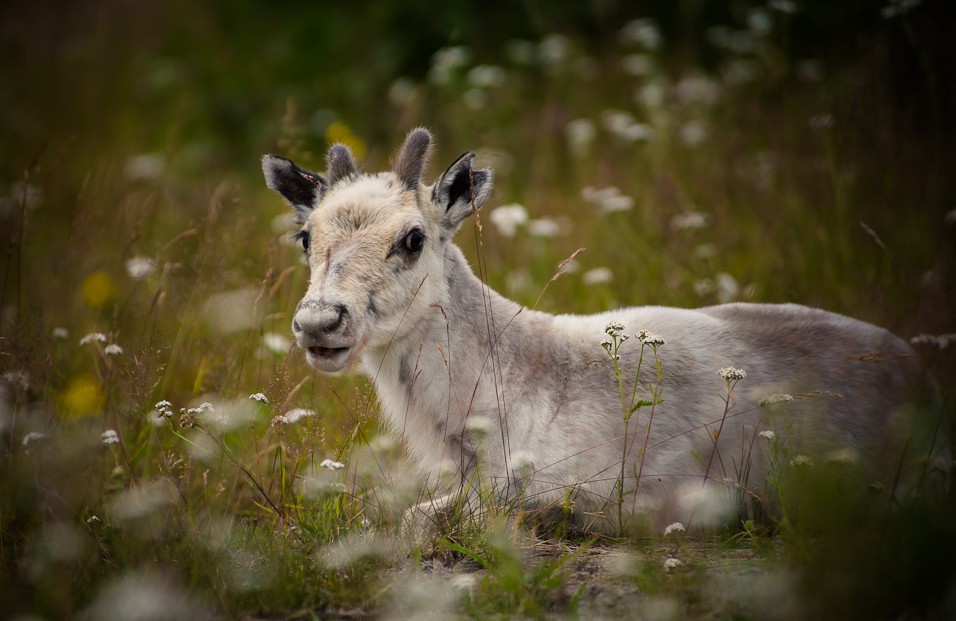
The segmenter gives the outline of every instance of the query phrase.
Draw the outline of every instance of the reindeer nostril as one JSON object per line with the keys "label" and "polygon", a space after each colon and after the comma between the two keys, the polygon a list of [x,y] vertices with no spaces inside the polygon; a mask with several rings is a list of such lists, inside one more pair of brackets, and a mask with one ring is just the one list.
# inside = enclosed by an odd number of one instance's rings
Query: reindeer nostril
{"label": "reindeer nostril", "polygon": [[302,332],[302,329],[299,323],[296,319],[293,319],[293,332]]}

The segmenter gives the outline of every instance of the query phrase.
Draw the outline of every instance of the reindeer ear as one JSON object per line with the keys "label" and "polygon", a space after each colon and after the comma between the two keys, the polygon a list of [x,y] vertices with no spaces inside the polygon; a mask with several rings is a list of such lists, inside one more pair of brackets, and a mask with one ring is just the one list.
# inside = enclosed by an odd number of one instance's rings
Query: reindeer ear
{"label": "reindeer ear", "polygon": [[298,167],[291,160],[275,155],[265,155],[262,159],[262,168],[267,186],[281,195],[294,209],[297,222],[301,223],[305,221],[318,202],[328,185],[326,181],[321,175]]}
{"label": "reindeer ear", "polygon": [[408,189],[413,190],[419,187],[422,175],[428,162],[432,141],[432,137],[429,131],[423,128],[416,128],[408,134],[397,156],[393,167],[393,171]]}
{"label": "reindeer ear", "polygon": [[473,168],[474,152],[466,152],[457,159],[434,184],[432,199],[442,214],[442,227],[455,232],[464,220],[483,205],[492,190],[494,174],[491,168],[477,169]]}
{"label": "reindeer ear", "polygon": [[345,144],[335,144],[329,150],[327,156],[327,173],[329,177],[329,184],[333,185],[341,179],[352,178],[357,175],[357,167],[351,150]]}

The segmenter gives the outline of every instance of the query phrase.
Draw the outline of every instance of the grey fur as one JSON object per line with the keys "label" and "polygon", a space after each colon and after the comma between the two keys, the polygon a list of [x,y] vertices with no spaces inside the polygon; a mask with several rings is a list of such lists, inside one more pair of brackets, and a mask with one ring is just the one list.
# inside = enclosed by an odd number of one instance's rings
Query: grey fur
{"label": "grey fur", "polygon": [[423,128],[418,128],[409,133],[397,156],[393,169],[396,175],[408,189],[417,190],[420,186],[422,174],[427,166],[432,142],[432,137],[429,131]]}
{"label": "grey fur", "polygon": [[329,184],[333,185],[344,179],[353,179],[357,174],[357,168],[351,151],[345,144],[335,144],[330,149],[327,156],[328,176]]}
{"label": "grey fur", "polygon": [[[429,187],[406,188],[415,166],[406,162],[395,172],[358,175],[323,192],[308,219],[313,231],[310,286],[296,313],[292,330],[312,366],[335,374],[358,366],[374,380],[387,424],[397,432],[431,484],[449,462],[461,468],[459,484],[447,497],[427,503],[429,511],[438,510],[462,493],[473,506],[472,469],[478,461],[500,495],[543,507],[560,505],[569,499],[586,527],[617,529],[616,488],[624,460],[624,520],[643,519],[659,524],[678,519],[701,521],[700,493],[727,499],[746,488],[760,494],[767,469],[766,442],[756,434],[773,428],[789,454],[850,456],[875,477],[897,471],[906,444],[909,457],[948,460],[943,451],[909,441],[914,418],[938,416],[938,410],[914,405],[937,398],[935,384],[909,345],[881,328],[829,312],[796,305],[731,304],[693,310],[658,307],[627,308],[591,316],[552,315],[524,308],[492,291],[473,274],[459,248],[447,239],[473,210],[481,207],[491,190],[493,171],[473,167],[474,153],[467,152]],[[660,349],[664,392],[648,434],[650,408],[638,409],[625,429],[613,364],[600,344],[611,320],[623,323],[628,334],[647,329],[668,341]],[[423,228],[427,241],[414,260],[385,253],[412,226]],[[620,350],[626,390],[630,390],[642,347],[633,337]],[[728,385],[715,371],[730,366],[746,369],[747,375],[728,396]],[[656,377],[646,349],[638,394],[643,399]],[[793,400],[770,408],[760,407],[761,400],[778,392],[793,395]],[[732,464],[749,463],[750,478],[739,477]],[[707,471],[703,465],[714,452],[721,466]],[[333,275],[327,270],[337,261],[350,267]],[[374,294],[375,313],[363,312]],[[724,419],[725,397],[731,406]]]}

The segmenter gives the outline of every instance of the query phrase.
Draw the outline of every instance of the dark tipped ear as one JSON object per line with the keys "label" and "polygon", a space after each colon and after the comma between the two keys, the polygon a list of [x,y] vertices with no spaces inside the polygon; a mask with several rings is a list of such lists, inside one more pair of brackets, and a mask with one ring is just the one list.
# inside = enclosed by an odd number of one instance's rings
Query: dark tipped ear
{"label": "dark tipped ear", "polygon": [[357,174],[357,167],[351,151],[345,144],[335,144],[329,150],[327,156],[327,172],[329,179],[329,184],[334,185],[337,181],[348,178],[354,178]]}
{"label": "dark tipped ear", "polygon": [[267,186],[281,195],[295,209],[296,219],[299,223],[304,222],[310,212],[314,209],[327,185],[325,179],[318,174],[298,167],[291,160],[275,155],[265,155],[262,159],[262,168]]}
{"label": "dark tipped ear", "polygon": [[399,178],[408,189],[415,189],[420,185],[421,177],[428,162],[432,141],[432,137],[429,131],[423,128],[416,128],[408,134],[396,158],[393,170]]}
{"label": "dark tipped ear", "polygon": [[454,232],[468,216],[481,207],[490,194],[493,184],[493,172],[491,168],[477,169],[473,168],[474,152],[466,152],[458,158],[434,184],[432,200],[442,213],[442,226]]}

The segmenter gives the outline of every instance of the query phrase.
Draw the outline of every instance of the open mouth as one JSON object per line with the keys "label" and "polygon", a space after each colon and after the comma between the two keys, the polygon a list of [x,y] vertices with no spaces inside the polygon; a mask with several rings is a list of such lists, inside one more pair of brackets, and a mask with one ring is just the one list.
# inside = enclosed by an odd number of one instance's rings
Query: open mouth
{"label": "open mouth", "polygon": [[350,348],[346,347],[341,347],[335,348],[314,346],[308,348],[309,353],[318,358],[325,359],[334,358],[348,352]]}
{"label": "open mouth", "polygon": [[333,372],[341,370],[346,364],[349,358],[351,351],[351,347],[329,347],[313,346],[307,348],[307,361],[314,367],[319,370],[329,372]]}

